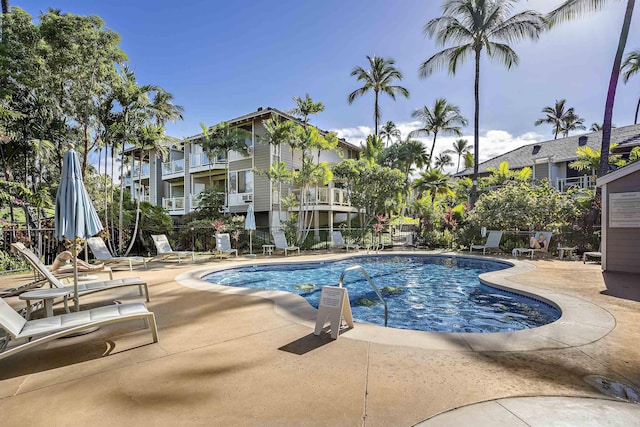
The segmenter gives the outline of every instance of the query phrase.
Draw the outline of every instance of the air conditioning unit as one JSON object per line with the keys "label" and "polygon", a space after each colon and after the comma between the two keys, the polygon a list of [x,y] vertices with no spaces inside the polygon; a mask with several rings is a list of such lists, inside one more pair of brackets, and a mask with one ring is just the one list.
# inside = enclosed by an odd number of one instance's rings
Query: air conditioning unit
{"label": "air conditioning unit", "polygon": [[253,194],[245,194],[241,196],[243,197],[242,198],[243,202],[252,202]]}

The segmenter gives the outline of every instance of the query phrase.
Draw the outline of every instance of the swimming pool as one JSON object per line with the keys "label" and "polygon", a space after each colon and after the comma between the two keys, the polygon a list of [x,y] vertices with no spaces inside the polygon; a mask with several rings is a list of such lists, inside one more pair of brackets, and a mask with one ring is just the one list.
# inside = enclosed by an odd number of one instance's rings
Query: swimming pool
{"label": "swimming pool", "polygon": [[[395,328],[444,332],[504,332],[532,328],[553,322],[560,317],[560,311],[545,303],[532,298],[494,288],[481,283],[478,278],[478,274],[507,268],[511,265],[501,262],[462,257],[423,255],[377,255],[373,256],[358,256],[336,261],[255,265],[218,271],[204,276],[203,280],[222,285],[258,289],[281,290],[301,295],[313,306],[317,308],[322,286],[336,286],[343,271],[351,265],[362,265],[378,288],[380,288],[389,308],[388,326]],[[348,291],[354,319],[361,322],[384,325],[384,308],[373,290],[359,272],[349,272],[344,282]]]}

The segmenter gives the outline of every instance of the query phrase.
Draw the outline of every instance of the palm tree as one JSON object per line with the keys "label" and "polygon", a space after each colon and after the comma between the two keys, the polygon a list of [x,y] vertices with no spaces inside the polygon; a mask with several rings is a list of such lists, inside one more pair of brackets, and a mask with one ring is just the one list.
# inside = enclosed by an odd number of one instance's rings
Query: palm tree
{"label": "palm tree", "polygon": [[420,141],[414,140],[407,138],[405,141],[398,144],[398,156],[397,160],[402,169],[405,174],[407,181],[414,165],[419,169],[421,169],[427,164],[429,159],[424,146]]}
{"label": "palm tree", "polygon": [[579,130],[586,130],[586,127],[584,125],[584,119],[575,114],[572,114],[565,118],[562,127],[562,132],[564,137],[568,137],[570,131]]}
{"label": "palm tree", "polygon": [[[602,134],[601,156],[597,176],[600,177],[606,174],[609,169],[609,160],[611,140],[612,117],[617,85],[621,69],[622,60],[630,27],[635,1],[636,0],[627,0],[627,6],[615,56],[608,89],[604,112],[604,116]],[[563,4],[548,14],[547,19],[550,27],[562,22],[578,17],[588,12],[600,10],[607,2],[607,0],[566,0]],[[601,191],[599,186],[597,192]]]}
{"label": "palm tree", "polygon": [[423,193],[430,193],[432,201],[433,203],[437,194],[446,194],[453,195],[448,175],[444,174],[439,169],[431,169],[421,173],[419,178],[415,180],[414,187],[418,192],[420,198]]}
{"label": "palm tree", "polygon": [[8,0],[3,0],[1,1],[2,7],[2,12],[3,14],[7,14],[10,13],[10,1]]}
{"label": "palm tree", "polygon": [[469,145],[468,140],[464,139],[458,139],[453,142],[453,150],[445,150],[444,153],[449,153],[456,154],[458,157],[457,165],[456,169],[456,173],[459,172],[459,168],[461,159],[461,157],[467,153],[469,148],[468,145]]}
{"label": "palm tree", "polygon": [[371,164],[380,164],[383,156],[384,149],[382,141],[380,137],[376,135],[368,135],[366,141],[366,142],[360,155],[360,158],[367,160]]}
{"label": "palm tree", "polygon": [[564,123],[566,122],[568,118],[574,115],[574,108],[572,107],[565,110],[566,99],[562,99],[560,100],[556,100],[554,107],[546,106],[541,111],[547,115],[544,118],[538,119],[534,122],[535,127],[544,124],[550,124],[553,126],[554,140],[557,139],[558,135],[562,132]]}
{"label": "palm tree", "polygon": [[395,61],[390,58],[380,58],[374,55],[373,57],[367,56],[369,63],[370,69],[365,69],[359,66],[355,67],[351,73],[351,76],[356,76],[358,81],[363,81],[365,84],[348,95],[348,103],[352,104],[354,100],[370,91],[374,91],[374,118],[375,123],[374,127],[376,137],[378,134],[378,126],[381,114],[380,115],[379,96],[380,92],[385,93],[395,100],[396,94],[400,94],[406,98],[409,98],[409,92],[406,88],[392,84],[394,81],[403,79],[402,73],[395,67]]}
{"label": "palm tree", "polygon": [[458,136],[462,136],[461,126],[466,126],[467,122],[466,118],[460,114],[460,110],[458,106],[448,103],[444,98],[440,98],[435,101],[432,111],[426,106],[413,112],[411,117],[418,118],[423,124],[423,128],[410,132],[409,136],[413,137],[433,135],[433,140],[427,167],[431,167],[431,160],[432,160],[438,133],[451,134]]}
{"label": "palm tree", "polygon": [[435,159],[434,168],[443,171],[444,167],[451,166],[454,164],[451,157],[448,153],[444,152],[441,152]]}
{"label": "palm tree", "polygon": [[313,114],[317,114],[325,110],[325,105],[321,102],[314,102],[307,92],[305,98],[295,97],[292,98],[295,103],[296,103],[296,107],[292,108],[289,113],[295,116],[301,117],[303,122],[308,125],[309,116]]}
{"label": "palm tree", "polygon": [[[636,51],[630,52],[622,65],[623,74],[622,75],[624,84],[626,84],[631,76],[639,72],[640,72],[640,51]],[[640,97],[636,108],[634,120],[634,124],[638,124],[638,116],[640,109]]]}
{"label": "palm tree", "polygon": [[[603,128],[602,124],[601,124],[594,122],[591,126],[589,130],[593,132],[601,132]],[[616,125],[614,124],[611,125],[612,128],[616,128]]]}
{"label": "palm tree", "polygon": [[506,0],[487,1],[483,0],[447,0],[443,8],[444,15],[428,22],[424,28],[425,35],[436,38],[438,45],[444,45],[448,42],[456,44],[437,53],[422,63],[419,68],[420,76],[424,78],[441,68],[447,66],[450,74],[454,76],[458,66],[472,53],[475,60],[475,72],[474,93],[475,103],[474,126],[474,171],[470,199],[473,204],[477,197],[478,162],[479,156],[479,123],[480,97],[479,93],[480,63],[481,54],[484,48],[488,56],[499,60],[509,69],[518,63],[518,56],[507,43],[526,38],[537,39],[546,26],[540,13],[527,10],[512,16],[508,16],[512,9],[512,1]]}
{"label": "palm tree", "polygon": [[401,138],[401,133],[393,121],[387,121],[385,125],[382,126],[379,132],[380,137],[386,140],[386,148],[392,144],[394,138],[399,142]]}

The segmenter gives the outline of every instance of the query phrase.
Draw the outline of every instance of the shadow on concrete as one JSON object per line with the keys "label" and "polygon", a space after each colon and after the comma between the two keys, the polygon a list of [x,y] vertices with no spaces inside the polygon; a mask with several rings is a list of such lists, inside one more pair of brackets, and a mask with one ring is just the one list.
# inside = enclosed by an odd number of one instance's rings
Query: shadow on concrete
{"label": "shadow on concrete", "polygon": [[604,295],[640,302],[640,274],[628,273],[604,272],[603,274],[606,290],[601,292]]}
{"label": "shadow on concrete", "polygon": [[312,333],[279,348],[281,350],[298,355],[302,355],[321,347],[334,341],[324,330],[318,337]]}

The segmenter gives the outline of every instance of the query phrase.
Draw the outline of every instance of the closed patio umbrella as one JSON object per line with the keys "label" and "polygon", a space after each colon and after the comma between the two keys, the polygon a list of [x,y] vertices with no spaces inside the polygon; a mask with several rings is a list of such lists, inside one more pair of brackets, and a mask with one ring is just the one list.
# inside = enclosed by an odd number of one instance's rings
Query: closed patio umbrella
{"label": "closed patio umbrella", "polygon": [[254,211],[253,204],[249,204],[247,210],[247,212],[245,222],[245,230],[249,230],[250,244],[250,256],[253,256],[252,251],[252,231],[256,229],[255,216]]}
{"label": "closed patio umbrella", "polygon": [[84,186],[80,165],[77,154],[74,150],[69,150],[66,154],[64,159],[60,183],[56,195],[55,218],[55,237],[59,240],[66,238],[72,241],[73,268],[74,272],[74,299],[76,310],[79,311],[77,257],[77,250],[75,242],[77,238],[85,239],[95,235],[103,229],[101,222]]}

